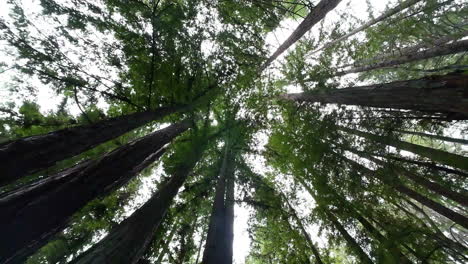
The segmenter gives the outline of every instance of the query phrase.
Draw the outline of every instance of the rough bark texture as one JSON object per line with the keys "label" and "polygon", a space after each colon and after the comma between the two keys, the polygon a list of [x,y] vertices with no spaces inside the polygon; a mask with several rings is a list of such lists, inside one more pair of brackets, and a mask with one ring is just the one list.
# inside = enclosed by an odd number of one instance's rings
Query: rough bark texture
{"label": "rough bark texture", "polygon": [[[138,262],[152,240],[170,205],[196,163],[198,159],[193,159],[180,167],[172,176],[169,182],[164,185],[154,196],[139,209],[115,228],[102,240],[71,263],[80,264],[94,264],[109,263],[134,264]],[[200,157],[202,151],[194,150],[193,157]]]}
{"label": "rough bark texture", "polygon": [[441,113],[446,114],[448,119],[468,119],[468,75],[458,72],[440,76],[431,76],[419,79],[364,86],[351,87],[320,92],[299,93],[287,94],[282,96],[284,99],[301,102],[303,101],[308,102],[331,103],[381,108],[403,109],[434,113]]}
{"label": "rough bark texture", "polygon": [[397,57],[367,65],[363,65],[346,70],[335,73],[335,76],[342,76],[351,73],[355,73],[368,71],[383,68],[393,67],[402,64],[416,61],[426,59],[447,55],[465,52],[468,50],[468,40],[462,40],[451,43],[444,44],[421,51],[418,52],[406,53]]}
{"label": "rough bark texture", "polygon": [[0,146],[0,170],[2,174],[0,178],[0,186],[7,184],[21,177],[39,170],[52,166],[57,162],[75,156],[100,144],[122,135],[151,121],[157,120],[177,111],[177,108],[162,108],[151,112],[140,112],[103,121],[89,125],[72,127],[52,132],[46,134],[27,137],[16,140]]}
{"label": "rough bark texture", "polygon": [[32,254],[40,247],[49,241],[52,236],[66,227],[71,216],[90,201],[98,197],[103,196],[124,185],[134,176],[148,165],[147,159],[151,159],[151,155],[157,155],[156,151],[160,149],[178,135],[190,127],[190,122],[185,121],[160,130],[127,144],[115,150],[92,162],[67,181],[52,190],[48,189],[47,192],[34,195],[35,199],[19,207],[13,213],[0,217],[0,232],[2,236],[0,240],[0,261],[7,263],[22,263],[26,257]]}
{"label": "rough bark texture", "polygon": [[324,46],[312,52],[312,54],[332,46],[337,43],[346,39],[382,21],[389,17],[393,16],[394,14],[398,13],[407,8],[416,4],[417,3],[423,1],[421,0],[408,0],[385,12],[383,14],[376,18],[369,21],[361,26],[342,36],[325,44]]}
{"label": "rough bark texture", "polygon": [[210,219],[203,258],[201,263],[206,264],[216,264],[220,263],[227,264],[232,263],[232,252],[230,256],[229,253],[233,251],[228,249],[228,245],[232,246],[232,242],[227,241],[228,237],[226,223],[226,207],[225,203],[226,185],[226,178],[230,176],[227,175],[229,168],[229,147],[228,142],[225,142],[225,151],[218,181],[216,188],[215,198],[214,200],[212,212]]}
{"label": "rough bark texture", "polygon": [[268,59],[261,68],[261,72],[265,69],[277,58],[291,46],[297,41],[308,31],[316,24],[320,21],[332,10],[342,1],[340,0],[321,0],[294,31],[288,38],[285,42],[283,42],[280,46]]}
{"label": "rough bark texture", "polygon": [[434,161],[468,171],[468,157],[466,157],[459,155],[427,147],[395,139],[376,135],[370,133],[357,130],[345,127],[339,127],[340,130],[366,138],[370,140],[391,146],[401,150],[405,150],[427,158]]}

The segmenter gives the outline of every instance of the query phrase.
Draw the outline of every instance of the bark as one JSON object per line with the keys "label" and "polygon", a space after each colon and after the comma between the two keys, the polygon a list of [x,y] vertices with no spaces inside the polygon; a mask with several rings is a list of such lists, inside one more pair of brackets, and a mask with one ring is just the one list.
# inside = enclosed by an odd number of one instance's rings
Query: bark
{"label": "bark", "polygon": [[288,38],[285,42],[283,42],[280,46],[268,59],[261,67],[261,72],[265,69],[276,59],[284,52],[304,35],[308,31],[316,24],[320,21],[332,10],[342,1],[340,0],[321,0],[306,17],[301,23]]}
{"label": "bark", "polygon": [[[46,192],[36,193],[29,203],[17,206],[13,203],[8,203],[8,199],[1,207],[14,207],[15,211],[0,218],[0,233],[3,234],[0,240],[0,261],[7,263],[19,263],[49,241],[54,235],[66,227],[72,215],[93,199],[104,196],[124,185],[133,177],[147,166],[153,155],[158,155],[157,151],[178,135],[190,127],[190,122],[184,121],[160,130],[127,144],[93,161],[67,181]],[[17,202],[19,197],[12,200]]]}
{"label": "bark", "polygon": [[389,181],[380,177],[378,173],[362,165],[355,161],[349,159],[345,159],[352,165],[359,170],[370,176],[375,177],[379,179],[383,182],[387,184],[392,186],[397,191],[415,200],[456,223],[463,227],[468,228],[468,218],[446,207],[441,204],[430,199],[424,196],[405,186],[397,181]]}
{"label": "bark", "polygon": [[234,178],[234,174],[232,170],[232,164],[229,164],[227,173],[226,182],[226,199],[225,203],[226,211],[225,215],[226,219],[226,250],[227,254],[226,259],[227,263],[232,263],[233,259],[233,249],[234,227],[234,202],[235,198],[234,195],[235,183]]}
{"label": "bark", "polygon": [[170,205],[189,174],[192,170],[196,162],[192,162],[181,167],[177,172],[173,174],[171,180],[164,186],[147,202],[139,209],[115,228],[102,240],[71,263],[79,264],[118,263],[126,264],[130,263],[133,264],[138,262],[152,240]]}
{"label": "bark", "polygon": [[341,66],[344,67],[348,67],[352,66],[357,67],[361,67],[366,65],[375,63],[376,61],[387,60],[391,58],[396,56],[400,57],[419,52],[422,49],[427,49],[439,46],[452,41],[460,39],[468,35],[468,30],[465,30],[457,34],[447,35],[442,37],[431,41],[418,43],[416,45],[396,50],[390,54],[384,54],[373,57],[372,58],[356,62],[357,63]]}
{"label": "bark", "polygon": [[392,16],[411,6],[415,5],[417,3],[422,1],[420,0],[408,0],[385,12],[378,17],[369,21],[361,26],[342,36],[325,44],[325,45],[311,53],[313,54],[319,51],[330,47],[337,43],[346,39],[370,27],[375,24],[379,23],[387,18]]}
{"label": "bark", "polygon": [[202,264],[232,263],[232,259],[229,261],[229,254],[228,245],[232,246],[232,242],[227,242],[227,238],[226,215],[225,197],[226,191],[226,178],[229,165],[229,146],[226,140],[225,151],[216,190],[212,212],[210,219],[206,242],[202,260]]}
{"label": "bark", "polygon": [[338,126],[340,130],[383,144],[394,147],[401,150],[405,150],[437,162],[468,171],[468,157],[463,156],[447,152],[440,150],[427,147],[387,137],[380,136],[366,132],[361,131],[345,127]]}
{"label": "bark", "polygon": [[455,138],[437,135],[430,134],[419,132],[412,131],[400,130],[397,129],[393,131],[395,131],[401,133],[412,135],[420,136],[421,137],[425,137],[442,141],[450,142],[455,143],[463,144],[468,145],[468,141],[467,139]]}
{"label": "bark", "polygon": [[364,65],[341,71],[335,73],[335,76],[342,76],[351,73],[356,73],[368,71],[378,69],[385,68],[394,67],[398,65],[416,61],[454,54],[465,52],[468,50],[468,40],[460,40],[452,43],[444,44],[421,51],[417,52],[413,52],[401,55],[398,57],[376,62],[368,65]]}
{"label": "bark", "polygon": [[360,246],[341,224],[335,216],[330,212],[326,209],[322,211],[324,211],[328,218],[338,230],[339,232],[343,237],[346,241],[348,245],[351,249],[359,258],[361,262],[362,263],[366,263],[370,264],[373,263],[369,256],[364,252]]}
{"label": "bark", "polygon": [[298,93],[293,93],[280,96],[287,100],[302,102],[332,103],[350,105],[355,105],[368,107],[402,109],[434,113],[442,113],[446,115],[448,119],[468,119],[468,75],[458,72],[445,75],[431,76],[419,79],[364,86],[351,87],[320,92]]}
{"label": "bark", "polygon": [[120,136],[151,121],[160,119],[170,114],[177,112],[181,108],[161,108],[157,110],[149,112],[141,112],[110,119],[93,124],[67,128],[41,135],[27,137],[12,141],[0,147],[0,160],[2,160],[0,167],[2,174],[0,181],[0,186],[10,183],[24,176],[52,166],[57,162],[72,157],[103,143]]}

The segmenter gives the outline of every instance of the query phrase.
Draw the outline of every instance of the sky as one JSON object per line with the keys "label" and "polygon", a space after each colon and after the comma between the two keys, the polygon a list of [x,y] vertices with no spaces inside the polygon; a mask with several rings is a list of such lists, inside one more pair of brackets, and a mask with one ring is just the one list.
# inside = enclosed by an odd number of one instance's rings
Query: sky
{"label": "sky", "polygon": [[[250,246],[250,241],[247,230],[248,225],[247,223],[250,211],[248,207],[236,203],[235,208],[234,239],[234,263],[239,264],[243,264],[246,256],[248,255]],[[325,25],[331,25],[341,20],[341,14],[349,12],[363,21],[368,19],[367,5],[365,0],[345,0],[340,3],[337,8],[330,12],[325,18]],[[272,52],[287,38],[300,22],[300,20],[287,19],[283,21],[278,29],[268,34],[266,38],[269,49]],[[35,100],[41,107],[41,111],[45,112],[56,109],[60,99],[52,90],[46,86],[42,85],[36,79],[37,87],[37,93]],[[139,205],[143,204],[150,196],[152,190],[153,190],[151,182],[160,176],[162,172],[159,165],[154,171],[153,176],[146,178],[142,188],[139,192],[139,196],[134,200],[135,204],[128,211],[127,216]],[[0,74],[0,105],[13,97],[6,90],[5,84],[10,76],[8,72]],[[265,162],[261,156],[250,156],[250,162],[254,171],[259,173],[263,173],[267,170]],[[392,5],[396,1],[370,0],[373,7],[374,15],[378,15],[384,9],[387,4]],[[317,236],[317,226],[308,226],[307,228],[313,240],[321,245],[325,243],[322,238]],[[260,142],[258,147],[260,150],[267,141],[267,134],[258,134],[256,139]],[[7,12],[4,0],[0,1],[0,17],[7,17]],[[23,3],[33,9],[37,1],[33,0],[22,0]],[[308,211],[303,203],[297,210],[304,217],[310,209]],[[74,104],[69,108],[72,114],[79,114],[79,108]],[[316,26],[307,34],[311,36],[317,36],[318,26]],[[271,67],[280,64],[287,52],[285,52]],[[300,92],[299,88],[290,85],[288,92]],[[302,195],[309,205],[312,203],[311,198],[306,195]],[[0,53],[0,61],[3,61],[7,55]],[[288,49],[288,51],[294,50],[294,46]],[[360,37],[359,34],[354,37]]]}

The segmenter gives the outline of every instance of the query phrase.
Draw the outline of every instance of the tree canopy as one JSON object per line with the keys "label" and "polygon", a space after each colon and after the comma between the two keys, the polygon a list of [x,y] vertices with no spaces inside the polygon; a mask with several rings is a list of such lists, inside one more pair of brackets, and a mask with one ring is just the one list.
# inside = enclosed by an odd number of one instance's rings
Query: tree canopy
{"label": "tree canopy", "polygon": [[[466,263],[468,259],[468,39],[468,6],[463,0],[222,0],[7,0],[0,5],[0,235],[0,263],[141,263],[243,263],[250,264],[273,263]],[[241,244],[249,249],[241,252]]]}

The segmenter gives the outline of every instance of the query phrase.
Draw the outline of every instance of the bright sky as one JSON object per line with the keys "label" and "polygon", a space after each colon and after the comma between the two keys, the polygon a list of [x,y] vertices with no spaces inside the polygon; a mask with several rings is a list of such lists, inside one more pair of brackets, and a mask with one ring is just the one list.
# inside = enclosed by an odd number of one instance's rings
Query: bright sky
{"label": "bright sky", "polygon": [[[235,209],[234,242],[234,258],[236,264],[240,264],[245,263],[245,258],[248,254],[250,246],[250,240],[247,231],[247,223],[249,215],[249,208],[243,205],[236,204]],[[325,25],[331,25],[338,22],[343,23],[340,19],[343,13],[350,12],[363,21],[366,21],[368,17],[367,11],[368,7],[365,0],[349,0],[340,2],[337,8],[332,11],[325,17]],[[300,22],[289,19],[282,22],[280,27],[273,32],[267,35],[267,42],[272,52],[287,38]],[[39,88],[35,100],[41,107],[41,111],[55,110],[60,99],[52,90],[36,81]],[[140,205],[148,199],[152,189],[151,181],[160,176],[161,170],[156,168],[153,176],[146,179],[143,189],[139,191],[140,194],[135,202]],[[0,85],[0,104],[12,99],[12,95],[7,92],[5,85],[9,77],[8,72],[2,74]],[[389,2],[392,7],[396,1],[370,0],[371,3],[374,8],[373,12],[375,16],[379,14]],[[258,156],[250,162],[256,172],[265,172],[266,165],[261,157]],[[316,243],[318,240],[320,245],[324,243],[323,239],[317,237],[317,227],[310,226],[308,229],[312,238]],[[0,17],[7,17],[6,1],[0,1]],[[263,134],[257,138],[261,143],[259,148],[263,147],[267,140],[267,135]],[[23,0],[22,2],[27,6],[33,7],[37,0]],[[318,32],[318,25],[308,33],[311,36],[316,36]],[[74,104],[70,110],[72,114],[78,114],[79,110]],[[277,61],[274,65],[278,65],[287,53],[284,53]],[[290,86],[290,92],[298,92],[297,88]],[[0,61],[2,61],[6,54],[0,54]],[[304,199],[308,200],[309,206],[311,199],[304,195]],[[300,207],[298,211],[303,213],[307,211]],[[293,46],[288,50],[293,50]]]}

